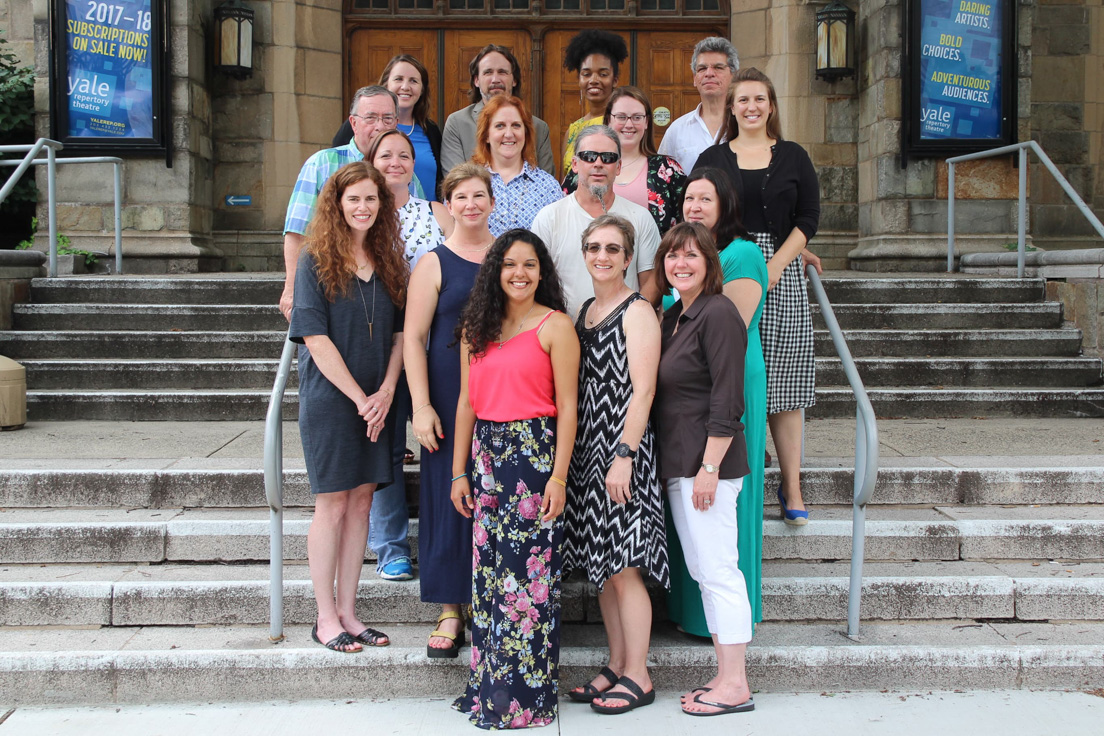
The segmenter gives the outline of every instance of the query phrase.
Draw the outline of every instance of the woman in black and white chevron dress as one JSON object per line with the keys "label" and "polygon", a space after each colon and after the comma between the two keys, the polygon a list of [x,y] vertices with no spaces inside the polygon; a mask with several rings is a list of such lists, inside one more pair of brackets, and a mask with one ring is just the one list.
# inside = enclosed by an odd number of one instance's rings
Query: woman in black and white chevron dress
{"label": "woman in black and white chevron dress", "polygon": [[622,713],[653,702],[655,697],[646,665],[651,625],[651,605],[644,583],[644,575],[666,588],[669,582],[663,508],[658,480],[654,435],[649,423],[660,352],[660,328],[654,312],[646,300],[624,283],[624,273],[633,256],[634,226],[616,215],[604,215],[592,221],[582,234],[582,254],[593,281],[595,297],[583,304],[575,327],[581,343],[578,430],[569,473],[563,556],[565,570],[584,570],[589,580],[597,585],[610,654],[608,664],[592,681],[567,693],[572,700],[591,703],[592,708],[601,713]]}

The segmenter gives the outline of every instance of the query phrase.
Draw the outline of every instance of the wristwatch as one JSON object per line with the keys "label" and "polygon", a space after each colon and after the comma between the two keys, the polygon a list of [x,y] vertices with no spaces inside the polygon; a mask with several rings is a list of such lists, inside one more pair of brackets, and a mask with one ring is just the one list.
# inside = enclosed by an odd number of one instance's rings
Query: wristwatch
{"label": "wristwatch", "polygon": [[716,474],[719,470],[718,466],[702,462],[701,467],[705,471],[710,474]]}
{"label": "wristwatch", "polygon": [[637,451],[631,449],[629,445],[623,442],[618,444],[615,450],[615,456],[623,458],[627,457],[630,458],[635,458]]}

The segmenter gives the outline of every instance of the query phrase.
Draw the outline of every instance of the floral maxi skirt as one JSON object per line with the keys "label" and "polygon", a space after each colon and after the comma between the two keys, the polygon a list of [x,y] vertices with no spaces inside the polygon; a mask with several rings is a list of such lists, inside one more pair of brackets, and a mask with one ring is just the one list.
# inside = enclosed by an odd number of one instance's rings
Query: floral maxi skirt
{"label": "floral maxi skirt", "polygon": [[542,497],[553,468],[555,441],[555,418],[541,418],[501,423],[477,420],[474,437],[472,486],[475,499],[473,526],[473,572],[471,673],[466,691],[452,706],[465,713],[476,726],[487,729],[527,728],[551,724],[557,713],[558,664],[561,609],[560,600],[563,515],[550,522],[540,521]]}

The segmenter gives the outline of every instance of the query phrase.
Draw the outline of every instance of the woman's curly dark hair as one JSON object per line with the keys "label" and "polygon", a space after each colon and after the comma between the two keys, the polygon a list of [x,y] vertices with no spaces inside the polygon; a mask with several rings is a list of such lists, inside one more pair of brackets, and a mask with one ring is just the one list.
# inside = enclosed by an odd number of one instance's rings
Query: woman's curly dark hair
{"label": "woman's curly dark hair", "polygon": [[565,50],[564,68],[571,72],[578,72],[584,60],[592,54],[597,53],[604,55],[611,60],[614,75],[619,76],[619,64],[628,57],[628,50],[623,38],[617,34],[605,30],[589,29],[580,32],[572,38]]}
{"label": "woman's curly dark hair", "polygon": [[742,222],[742,208],[737,194],[727,173],[715,167],[703,167],[694,170],[689,176],[683,189],[677,209],[678,218],[681,222],[686,188],[694,181],[707,180],[714,186],[720,208],[718,220],[714,228],[713,233],[718,251],[722,251],[732,242],[737,239],[751,240],[750,236]]}
{"label": "woman's curly dark hair", "polygon": [[490,343],[499,340],[506,307],[506,298],[500,283],[505,253],[517,242],[523,242],[533,247],[539,261],[540,277],[535,296],[535,302],[557,311],[566,312],[566,306],[561,283],[548,249],[540,238],[529,230],[519,228],[505,232],[497,238],[482,262],[467,303],[461,313],[455,332],[456,339],[468,342],[471,357],[482,357]]}

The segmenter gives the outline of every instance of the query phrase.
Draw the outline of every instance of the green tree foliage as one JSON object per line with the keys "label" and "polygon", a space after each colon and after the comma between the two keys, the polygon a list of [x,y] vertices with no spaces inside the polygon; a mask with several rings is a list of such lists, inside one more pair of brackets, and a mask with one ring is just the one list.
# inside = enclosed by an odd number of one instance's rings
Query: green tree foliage
{"label": "green tree foliage", "polygon": [[[34,87],[33,70],[29,67],[19,65],[17,57],[10,50],[5,39],[0,35],[0,145],[25,144],[34,143]],[[34,212],[34,203],[38,197],[32,169],[24,175],[20,182],[0,205],[0,215],[13,224],[17,233],[26,234],[30,229],[30,218]],[[0,169],[0,182],[6,181],[11,172],[11,168]]]}

